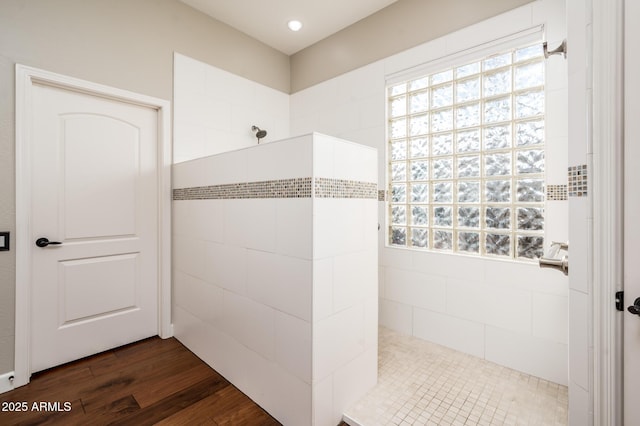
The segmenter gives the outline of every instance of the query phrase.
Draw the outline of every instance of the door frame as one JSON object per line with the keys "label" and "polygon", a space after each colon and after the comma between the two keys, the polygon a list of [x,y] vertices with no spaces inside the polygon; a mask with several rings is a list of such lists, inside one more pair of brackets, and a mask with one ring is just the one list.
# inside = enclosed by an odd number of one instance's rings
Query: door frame
{"label": "door frame", "polygon": [[591,15],[593,32],[592,43],[593,53],[587,66],[591,66],[593,74],[592,79],[592,149],[593,183],[590,189],[593,194],[592,204],[593,244],[589,251],[592,263],[590,288],[593,313],[593,394],[593,424],[612,425],[622,424],[623,381],[622,320],[623,315],[614,308],[614,293],[624,289],[624,126],[624,0],[593,0]]}
{"label": "door frame", "polygon": [[161,338],[173,337],[173,328],[171,322],[171,169],[172,161],[171,136],[171,105],[169,101],[132,92],[27,66],[16,64],[15,156],[16,166],[16,240],[15,333],[14,388],[28,383],[31,375],[30,359],[31,317],[31,211],[31,179],[32,137],[30,129],[33,117],[33,89],[35,84],[51,86],[155,109],[158,115],[157,143],[158,235],[158,333]]}

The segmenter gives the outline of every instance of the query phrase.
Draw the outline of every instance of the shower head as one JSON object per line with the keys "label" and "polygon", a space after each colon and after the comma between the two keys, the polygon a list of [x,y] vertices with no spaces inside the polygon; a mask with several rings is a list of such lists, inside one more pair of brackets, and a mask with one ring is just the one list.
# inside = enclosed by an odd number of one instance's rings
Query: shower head
{"label": "shower head", "polygon": [[267,131],[266,130],[262,130],[258,127],[254,125],[251,129],[252,129],[252,131],[256,132],[256,135],[255,135],[258,140],[258,143],[260,143],[260,139],[266,137],[267,133]]}

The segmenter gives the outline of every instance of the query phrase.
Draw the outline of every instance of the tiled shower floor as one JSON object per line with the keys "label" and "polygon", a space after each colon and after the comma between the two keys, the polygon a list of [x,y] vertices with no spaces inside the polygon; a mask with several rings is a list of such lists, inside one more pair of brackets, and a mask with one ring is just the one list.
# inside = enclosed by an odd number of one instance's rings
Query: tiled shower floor
{"label": "tiled shower floor", "polygon": [[472,425],[539,425],[543,426],[566,425],[568,397],[567,387],[507,368],[488,361],[419,339],[402,335],[381,326],[379,333],[379,369],[378,384],[360,400],[345,412],[345,421],[352,426],[401,425],[449,425],[453,426]]}

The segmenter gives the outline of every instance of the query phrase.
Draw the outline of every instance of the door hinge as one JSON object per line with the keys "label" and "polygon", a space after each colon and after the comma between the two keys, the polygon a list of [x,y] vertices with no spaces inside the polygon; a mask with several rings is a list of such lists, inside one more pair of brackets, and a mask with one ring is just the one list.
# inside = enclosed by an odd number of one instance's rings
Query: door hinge
{"label": "door hinge", "polygon": [[617,310],[620,311],[624,311],[624,291],[619,291],[615,293],[615,305]]}

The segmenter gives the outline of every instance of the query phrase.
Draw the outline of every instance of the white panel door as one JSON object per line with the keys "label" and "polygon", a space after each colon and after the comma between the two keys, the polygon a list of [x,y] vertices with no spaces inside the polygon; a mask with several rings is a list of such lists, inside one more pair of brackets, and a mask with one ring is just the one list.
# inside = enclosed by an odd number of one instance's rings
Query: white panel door
{"label": "white panel door", "polygon": [[[640,3],[636,0],[625,0],[625,135],[625,175],[624,268],[624,282],[625,308],[633,305],[635,300],[640,297],[640,228],[640,192],[638,188],[640,181],[640,171],[638,164],[640,157],[640,55],[635,41],[640,40],[640,30],[638,24],[640,17]],[[640,425],[640,391],[637,384],[640,379],[640,315],[632,313],[625,309],[623,322],[624,356],[623,376],[624,386],[624,425]]]}
{"label": "white panel door", "polygon": [[[127,343],[158,334],[158,229],[157,110],[150,108],[50,86],[34,85],[33,96],[31,199],[32,267],[31,372],[38,371]],[[50,244],[43,247],[35,244],[40,238],[48,238]]]}

